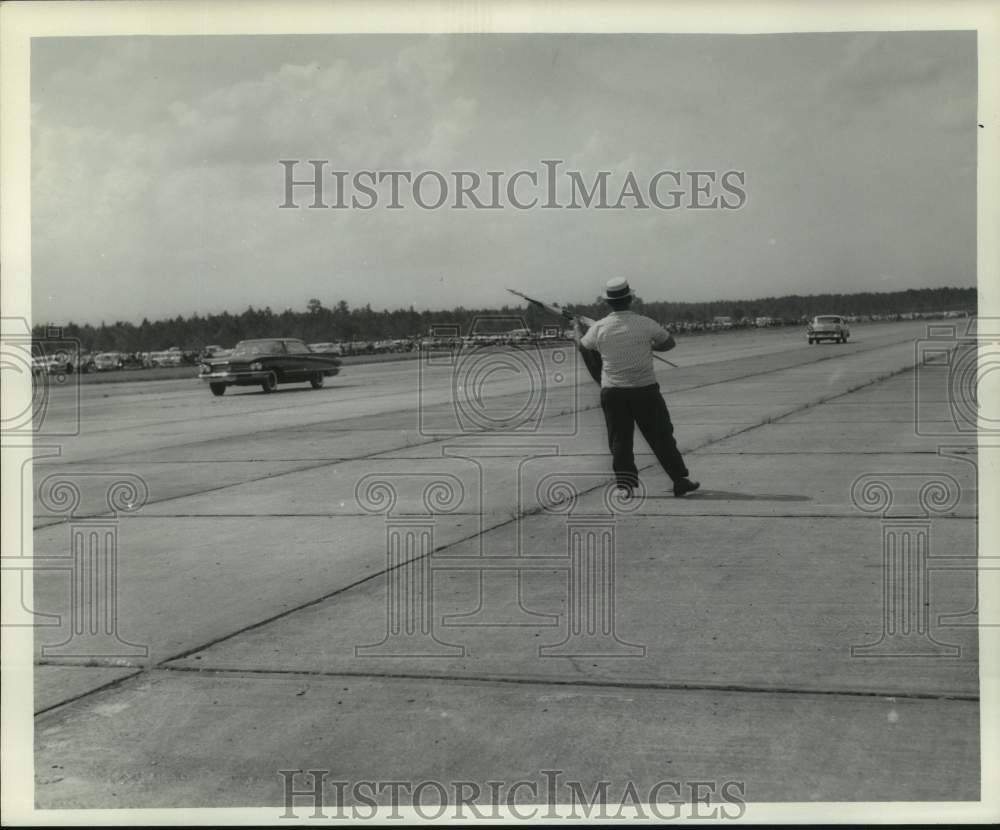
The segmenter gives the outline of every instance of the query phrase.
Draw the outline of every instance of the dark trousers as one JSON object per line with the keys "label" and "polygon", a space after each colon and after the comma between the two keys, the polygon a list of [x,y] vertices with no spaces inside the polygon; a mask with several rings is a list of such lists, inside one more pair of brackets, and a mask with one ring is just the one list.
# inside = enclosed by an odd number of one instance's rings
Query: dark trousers
{"label": "dark trousers", "polygon": [[607,426],[609,445],[613,460],[613,468],[619,485],[634,487],[638,485],[638,472],[634,461],[633,446],[634,426],[638,426],[640,431],[669,477],[675,482],[689,474],[673,436],[673,426],[658,384],[636,388],[601,388],[601,402]]}

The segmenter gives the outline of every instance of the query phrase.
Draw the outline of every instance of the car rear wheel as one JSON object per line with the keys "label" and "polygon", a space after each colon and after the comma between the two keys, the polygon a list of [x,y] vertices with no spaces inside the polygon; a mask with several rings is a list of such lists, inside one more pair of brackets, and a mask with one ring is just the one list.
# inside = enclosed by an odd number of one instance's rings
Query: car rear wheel
{"label": "car rear wheel", "polygon": [[221,396],[225,394],[226,388],[226,384],[220,383],[209,383],[211,391],[214,396]]}
{"label": "car rear wheel", "polygon": [[263,392],[268,393],[274,392],[277,388],[277,377],[274,371],[268,373],[266,378],[261,385]]}
{"label": "car rear wheel", "polygon": [[324,387],[324,375],[321,373],[316,373],[311,377],[310,382],[313,389],[318,389]]}

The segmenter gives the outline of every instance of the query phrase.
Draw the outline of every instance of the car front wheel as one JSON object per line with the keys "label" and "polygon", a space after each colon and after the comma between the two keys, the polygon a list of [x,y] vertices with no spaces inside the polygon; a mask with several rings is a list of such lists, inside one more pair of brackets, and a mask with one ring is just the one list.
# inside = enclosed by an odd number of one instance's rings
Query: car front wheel
{"label": "car front wheel", "polygon": [[321,373],[317,373],[310,378],[310,383],[313,389],[318,389],[324,387],[324,375]]}
{"label": "car front wheel", "polygon": [[211,383],[209,384],[212,394],[215,396],[221,396],[225,394],[226,388],[226,384],[220,383]]}
{"label": "car front wheel", "polygon": [[261,385],[263,392],[268,393],[274,392],[277,388],[277,376],[273,371],[268,373],[266,378]]}

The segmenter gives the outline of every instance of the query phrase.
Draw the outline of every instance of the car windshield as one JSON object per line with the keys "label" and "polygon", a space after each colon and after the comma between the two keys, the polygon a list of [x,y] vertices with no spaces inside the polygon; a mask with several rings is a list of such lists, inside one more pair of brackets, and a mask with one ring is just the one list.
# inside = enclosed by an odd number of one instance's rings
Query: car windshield
{"label": "car windshield", "polygon": [[840,323],[840,318],[836,316],[821,316],[816,318],[816,322],[821,323]]}
{"label": "car windshield", "polygon": [[244,341],[237,344],[232,353],[231,357],[249,357],[279,353],[283,353],[284,349],[280,340],[257,340],[253,341]]}

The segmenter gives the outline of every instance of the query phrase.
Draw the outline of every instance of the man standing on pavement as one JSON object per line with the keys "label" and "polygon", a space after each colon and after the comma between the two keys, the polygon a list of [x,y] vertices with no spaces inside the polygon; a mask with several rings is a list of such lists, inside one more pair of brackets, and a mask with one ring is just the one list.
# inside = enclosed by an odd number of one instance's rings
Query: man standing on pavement
{"label": "man standing on pavement", "polygon": [[634,427],[637,426],[672,482],[674,495],[680,497],[699,488],[699,482],[688,479],[689,473],[673,436],[673,426],[653,371],[653,351],[668,351],[677,345],[671,334],[653,320],[629,310],[634,294],[625,278],[614,278],[606,284],[605,299],[612,312],[597,322],[584,334],[578,319],[573,325],[579,347],[599,352],[602,359],[601,382],[601,402],[607,426],[608,438],[617,484],[629,496],[638,484],[638,475],[633,452]]}

